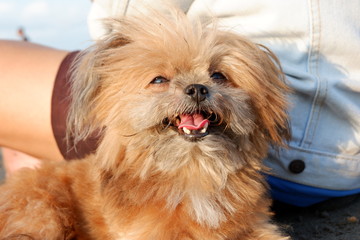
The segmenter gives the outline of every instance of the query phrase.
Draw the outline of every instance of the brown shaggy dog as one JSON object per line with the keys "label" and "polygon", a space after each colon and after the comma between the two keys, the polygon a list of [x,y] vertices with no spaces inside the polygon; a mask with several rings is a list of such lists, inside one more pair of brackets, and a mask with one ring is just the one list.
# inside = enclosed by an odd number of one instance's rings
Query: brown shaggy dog
{"label": "brown shaggy dog", "polygon": [[261,160],[266,156],[269,143],[281,145],[287,133],[287,123],[285,94],[288,90],[284,83],[275,58],[268,50],[234,34],[190,23],[182,13],[174,11],[168,15],[153,13],[149,16],[132,17],[111,21],[111,32],[92,47],[85,51],[77,63],[73,79],[72,100],[69,121],[69,131],[77,141],[85,138],[97,129],[102,129],[100,146],[95,154],[81,160],[54,164],[45,164],[38,170],[23,170],[0,187],[0,239],[28,239],[51,240],[69,239],[128,240],[206,240],[235,239],[239,240],[260,239],[286,239],[271,222],[269,209],[270,201],[267,195],[267,186],[263,178]]}

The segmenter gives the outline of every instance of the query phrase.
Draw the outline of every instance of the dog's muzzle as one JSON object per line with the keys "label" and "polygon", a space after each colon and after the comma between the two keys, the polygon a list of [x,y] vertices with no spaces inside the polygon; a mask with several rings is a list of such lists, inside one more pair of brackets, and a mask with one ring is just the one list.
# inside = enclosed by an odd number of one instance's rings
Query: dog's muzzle
{"label": "dog's muzzle", "polygon": [[164,119],[162,123],[166,128],[170,127],[172,129],[178,132],[186,140],[194,142],[202,139],[206,136],[212,131],[216,128],[218,129],[223,122],[222,114],[219,114],[215,112],[209,107],[205,101],[210,97],[209,89],[205,85],[197,84],[189,84],[183,91],[185,97],[193,103],[188,103],[193,106],[188,106],[184,107],[183,111],[176,112],[175,114]]}

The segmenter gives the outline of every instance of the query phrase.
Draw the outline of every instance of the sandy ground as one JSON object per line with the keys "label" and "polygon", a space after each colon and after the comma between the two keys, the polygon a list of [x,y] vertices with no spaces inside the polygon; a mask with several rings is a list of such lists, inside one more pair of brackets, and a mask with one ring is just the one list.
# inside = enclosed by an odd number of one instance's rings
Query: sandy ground
{"label": "sandy ground", "polygon": [[[286,232],[291,236],[293,240],[360,240],[360,196],[357,199],[349,201],[350,200],[342,200],[341,202],[343,206],[339,207],[339,202],[336,203],[337,206],[335,210],[333,204],[335,203],[331,202],[310,208],[296,208],[277,203],[274,204],[274,210],[276,214],[274,219],[282,228]],[[0,151],[0,182],[4,177],[4,170],[2,166],[1,155]]]}
{"label": "sandy ground", "polygon": [[286,206],[282,204],[275,204],[274,210],[276,211],[276,216],[275,220],[283,227],[284,231],[288,233],[294,240],[360,240],[360,198],[350,200],[343,200],[343,206],[334,208],[331,202],[329,203],[309,208],[297,208]]}

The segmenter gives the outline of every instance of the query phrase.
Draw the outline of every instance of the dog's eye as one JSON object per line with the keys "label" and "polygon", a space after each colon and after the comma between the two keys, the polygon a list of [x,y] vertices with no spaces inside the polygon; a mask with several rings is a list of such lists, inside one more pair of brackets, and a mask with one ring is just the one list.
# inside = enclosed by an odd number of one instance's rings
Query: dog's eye
{"label": "dog's eye", "polygon": [[228,79],[220,72],[214,72],[210,77],[212,78],[214,82],[221,83],[225,82]]}
{"label": "dog's eye", "polygon": [[154,78],[150,83],[151,84],[160,84],[167,83],[170,81],[164,77],[160,76],[158,76]]}

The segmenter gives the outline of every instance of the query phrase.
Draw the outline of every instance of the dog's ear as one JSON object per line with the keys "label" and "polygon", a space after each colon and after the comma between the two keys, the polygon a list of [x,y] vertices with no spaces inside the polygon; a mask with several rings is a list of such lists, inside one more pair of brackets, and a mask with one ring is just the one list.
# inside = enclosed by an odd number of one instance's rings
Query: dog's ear
{"label": "dog's ear", "polygon": [[100,134],[104,126],[101,126],[101,121],[97,112],[97,101],[96,100],[100,92],[103,81],[103,74],[106,67],[106,62],[109,56],[115,52],[117,48],[119,48],[131,42],[129,38],[116,32],[109,31],[111,32],[96,42],[96,44],[81,52],[77,57],[73,64],[71,72],[71,86],[70,95],[71,101],[67,121],[67,137],[68,143],[75,144],[79,141],[88,137],[96,132]]}
{"label": "dog's ear", "polygon": [[235,34],[226,33],[222,43],[229,47],[230,46],[225,62],[231,63],[231,68],[229,72],[232,74],[231,79],[234,84],[238,87],[245,90],[249,94],[256,118],[256,123],[262,135],[275,145],[286,145],[284,140],[288,140],[290,137],[287,110],[288,105],[287,94],[291,91],[285,82],[285,78],[277,58],[269,49],[264,46],[255,44],[244,38]]}
{"label": "dog's ear", "polygon": [[288,104],[288,95],[291,91],[286,83],[286,79],[278,59],[268,48],[262,45],[258,44],[259,52],[258,60],[263,69],[258,79],[260,85],[265,96],[265,101],[254,101],[253,103],[259,115],[259,121],[265,135],[270,138],[271,142],[277,145],[284,145],[284,140],[289,141],[291,136],[290,129],[289,120],[287,112]]}

